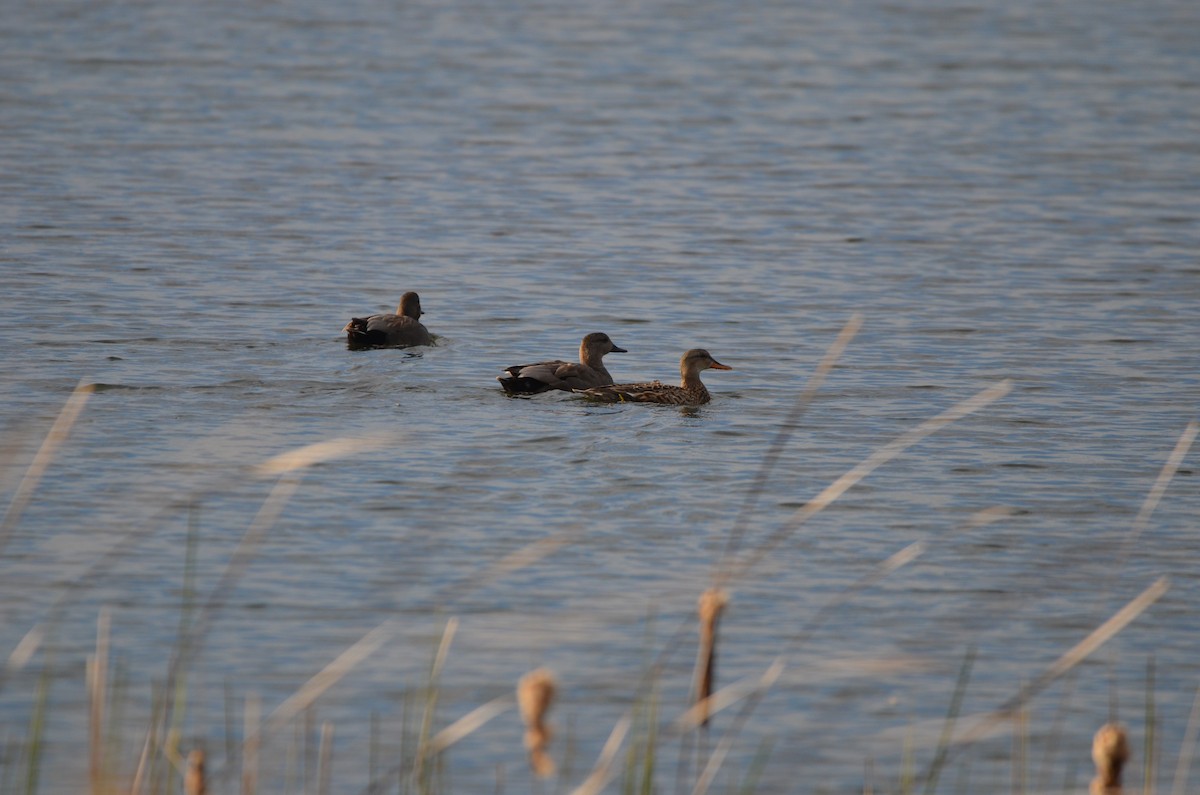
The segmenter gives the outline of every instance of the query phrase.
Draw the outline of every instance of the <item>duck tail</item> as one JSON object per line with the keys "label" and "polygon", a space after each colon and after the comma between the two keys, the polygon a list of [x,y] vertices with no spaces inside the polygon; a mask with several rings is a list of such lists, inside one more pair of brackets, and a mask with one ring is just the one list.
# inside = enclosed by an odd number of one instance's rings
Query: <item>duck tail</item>
{"label": "duck tail", "polygon": [[551,387],[545,383],[532,378],[515,376],[496,376],[506,394],[511,395],[531,395],[549,391]]}

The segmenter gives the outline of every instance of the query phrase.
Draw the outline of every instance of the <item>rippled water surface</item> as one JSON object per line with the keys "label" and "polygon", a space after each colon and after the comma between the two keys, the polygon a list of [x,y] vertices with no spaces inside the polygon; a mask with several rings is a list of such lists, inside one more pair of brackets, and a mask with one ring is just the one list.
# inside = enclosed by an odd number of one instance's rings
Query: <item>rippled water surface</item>
{"label": "rippled water surface", "polygon": [[[48,633],[31,661],[2,680],[0,716],[10,775],[19,775],[38,682],[51,672],[41,791],[77,793],[87,777],[85,667],[102,607],[109,609],[122,775],[131,775],[192,589],[215,606],[202,647],[189,654],[183,747],[206,746],[212,771],[236,774],[243,699],[257,694],[267,714],[365,633],[384,624],[388,640],[317,701],[309,725],[334,724],[334,790],[354,793],[395,760],[446,619],[460,619],[442,677],[437,727],[510,690],[524,671],[546,664],[561,683],[552,717],[564,791],[581,781],[649,666],[664,649],[657,717],[672,721],[686,702],[695,638],[691,617],[774,437],[827,348],[854,312],[864,323],[770,468],[740,546],[753,555],[826,485],[896,437],[986,387],[1011,378],[1009,395],[906,450],[786,537],[736,582],[721,627],[719,684],[759,675],[784,651],[790,664],[744,725],[722,712],[709,740],[738,731],[718,786],[742,781],[767,743],[762,792],[895,790],[906,747],[927,765],[968,649],[977,651],[961,712],[969,717],[997,708],[1161,574],[1171,590],[1109,644],[1029,704],[1027,761],[1015,761],[1009,725],[952,759],[945,791],[1010,789],[1017,768],[1033,792],[1085,785],[1091,733],[1114,711],[1131,729],[1139,780],[1151,694],[1162,788],[1170,786],[1200,674],[1200,507],[1190,451],[1142,532],[1131,535],[1139,509],[1196,409],[1200,265],[1200,7],[1188,2],[851,2],[838,4],[677,2],[84,4],[9,4],[0,32],[1,486],[12,496],[59,409],[81,379],[99,385],[0,551],[0,653],[7,657],[33,627]],[[618,380],[674,379],[682,350],[701,345],[735,370],[705,373],[714,401],[701,408],[591,405],[564,394],[507,400],[493,379],[509,363],[573,355],[583,334],[599,329],[629,351],[606,360]],[[445,758],[447,792],[530,790],[513,710],[468,737]],[[344,436],[383,445],[312,467],[242,567],[226,568],[274,484],[250,467],[299,446]],[[436,348],[350,352],[338,332],[351,315],[391,309],[404,290],[419,290]],[[289,726],[267,741],[262,786],[285,792],[298,734]],[[921,557],[809,622],[880,562],[916,540],[928,542]],[[659,774],[663,792],[685,778],[666,739]],[[1013,516],[959,533],[977,510],[1008,505]],[[499,564],[529,547],[549,554],[516,570]]]}

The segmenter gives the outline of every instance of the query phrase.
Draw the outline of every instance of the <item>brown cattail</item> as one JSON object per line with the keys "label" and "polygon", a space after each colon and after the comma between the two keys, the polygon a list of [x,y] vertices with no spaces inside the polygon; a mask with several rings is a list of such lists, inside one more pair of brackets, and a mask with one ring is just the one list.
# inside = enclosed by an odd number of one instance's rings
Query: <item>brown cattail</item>
{"label": "brown cattail", "polygon": [[554,763],[546,751],[551,737],[551,731],[545,720],[545,715],[549,708],[554,697],[556,686],[554,678],[550,671],[544,668],[540,668],[526,674],[520,679],[517,690],[518,705],[525,725],[524,744],[529,753],[531,767],[538,776],[545,777],[552,775],[555,769]]}
{"label": "brown cattail", "polygon": [[187,770],[185,776],[184,788],[186,795],[203,795],[207,792],[205,776],[205,752],[200,749],[194,749],[189,754],[187,762]]}
{"label": "brown cattail", "polygon": [[712,695],[715,679],[717,624],[721,614],[728,601],[728,594],[723,589],[709,588],[700,595],[698,602],[698,610],[700,621],[700,639],[697,663],[695,692],[700,711],[700,725],[707,725],[709,718],[709,708],[706,700]]}
{"label": "brown cattail", "polygon": [[1097,773],[1091,784],[1090,791],[1092,795],[1118,795],[1122,792],[1121,775],[1123,767],[1129,757],[1129,752],[1126,731],[1119,723],[1107,723],[1098,730],[1094,737],[1092,753]]}

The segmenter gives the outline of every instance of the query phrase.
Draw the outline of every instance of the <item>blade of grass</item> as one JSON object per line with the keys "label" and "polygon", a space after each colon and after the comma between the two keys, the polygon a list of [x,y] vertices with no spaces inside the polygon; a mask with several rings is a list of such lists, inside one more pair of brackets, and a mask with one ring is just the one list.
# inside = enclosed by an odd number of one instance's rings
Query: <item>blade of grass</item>
{"label": "blade of grass", "polygon": [[991,729],[999,723],[1011,719],[1015,712],[1054,681],[1068,672],[1127,626],[1151,605],[1164,595],[1169,587],[1169,578],[1163,577],[1157,580],[1055,661],[1042,673],[1020,689],[1018,693],[992,712],[979,718],[974,725],[955,741],[954,747],[947,753],[948,757],[986,736]]}
{"label": "blade of grass", "polygon": [[857,465],[846,472],[794,513],[782,526],[771,533],[763,543],[746,555],[741,562],[731,565],[717,584],[722,586],[725,581],[743,576],[789,536],[811,518],[822,511],[876,469],[895,458],[909,448],[933,433],[958,420],[991,404],[1011,391],[1011,382],[1006,380],[983,390],[934,417],[923,422],[872,453]]}
{"label": "blade of grass", "polygon": [[423,793],[428,791],[428,767],[425,763],[428,754],[427,750],[431,735],[439,694],[438,683],[452,642],[458,626],[458,620],[452,617],[447,621],[428,676],[428,684],[425,695],[426,697],[417,748],[414,761],[413,781],[418,791]]}
{"label": "blade of grass", "polygon": [[946,759],[951,740],[953,736],[955,723],[960,713],[970,675],[976,656],[976,649],[972,645],[966,653],[960,669],[952,699],[938,744],[937,750],[926,782],[925,793],[931,795],[935,792],[940,774]]}
{"label": "blade of grass", "polygon": [[1188,452],[1200,429],[1200,422],[1193,420],[1185,427],[1146,498],[1134,522],[1130,533],[1124,543],[1116,570],[1121,570],[1137,542],[1148,526],[1150,519],[1160,502],[1173,478]]}
{"label": "blade of grass", "polygon": [[35,700],[28,733],[28,748],[26,756],[26,772],[25,789],[26,795],[33,795],[37,792],[44,736],[46,711],[51,681],[51,663],[48,655],[39,678]]}
{"label": "blade of grass", "polygon": [[572,791],[571,795],[598,795],[612,778],[613,772],[613,763],[632,724],[632,714],[629,710],[625,712],[617,722],[610,734],[593,769],[589,775],[579,787]]}
{"label": "blade of grass", "polygon": [[[388,619],[369,631],[325,669],[311,679],[273,712],[260,731],[257,739],[261,742],[287,724],[297,712],[312,702],[363,660],[398,634],[405,624],[396,619]],[[542,538],[522,547],[448,587],[438,602],[443,605],[502,576],[534,564],[578,535],[575,530]],[[212,777],[213,781],[221,781],[229,773],[228,765]],[[364,791],[377,793],[376,781]]]}
{"label": "blade of grass", "polygon": [[768,760],[773,746],[772,740],[764,740],[757,751],[748,768],[745,780],[739,791],[745,795],[753,795],[757,790],[757,784]]}
{"label": "blade of grass", "polygon": [[384,622],[343,652],[276,708],[269,716],[263,729],[257,735],[269,735],[280,729],[313,704],[318,698],[351,670],[381,647],[390,637],[389,622]]}
{"label": "blade of grass", "polygon": [[702,702],[698,702],[687,709],[672,723],[672,730],[680,732],[687,732],[700,726],[706,715],[710,717],[752,696],[777,680],[786,667],[787,655],[779,655],[766,670],[763,674],[745,677],[720,689]]}
{"label": "blade of grass", "polygon": [[1197,689],[1177,761],[1172,788],[1172,795],[1183,795],[1187,790],[1187,781],[1195,748],[1197,731],[1200,726],[1200,688]]}
{"label": "blade of grass", "polygon": [[241,755],[242,783],[241,790],[243,795],[254,795],[257,791],[259,756],[260,745],[259,736],[261,709],[261,698],[256,695],[251,695],[245,699],[243,722],[243,741]]}
{"label": "blade of grass", "polygon": [[95,653],[88,665],[88,688],[90,699],[89,722],[89,776],[92,792],[98,794],[104,790],[103,749],[103,727],[106,710],[105,699],[108,675],[107,670],[109,641],[110,615],[108,609],[101,609],[98,615]]}
{"label": "blade of grass", "polygon": [[763,696],[776,682],[784,669],[783,661],[777,658],[758,680],[757,687],[749,694],[750,698],[726,732],[711,755],[693,790],[693,795],[705,795],[711,785],[741,730]]}
{"label": "blade of grass", "polygon": [[738,553],[749,520],[765,487],[768,476],[775,467],[784,448],[798,426],[799,421],[829,373],[862,326],[862,315],[856,312],[847,322],[818,365],[779,428],[761,463],[749,488],[732,527],[717,572],[725,570]]}
{"label": "blade of grass", "polygon": [[317,778],[318,782],[318,795],[329,795],[332,772],[333,750],[334,731],[332,722],[326,721],[322,725]]}
{"label": "blade of grass", "polygon": [[496,717],[515,706],[515,699],[510,695],[505,695],[477,707],[442,730],[429,741],[427,752],[432,755],[440,753],[468,736]]}
{"label": "blade of grass", "polygon": [[[833,613],[835,609],[845,603],[855,595],[872,586],[914,560],[926,550],[926,542],[918,540],[890,556],[854,582],[842,589],[820,608],[788,645],[776,662],[781,666],[785,665],[790,654],[813,635]],[[736,703],[754,692],[756,685],[750,676],[695,704],[675,721],[673,729],[683,732],[689,731],[697,727],[702,719]],[[948,537],[982,527],[1013,514],[1013,510],[1006,507],[993,507],[976,512],[960,527],[951,532]]]}
{"label": "blade of grass", "polygon": [[1145,705],[1145,729],[1143,758],[1144,762],[1143,771],[1143,794],[1148,795],[1154,795],[1156,789],[1157,753],[1156,736],[1157,718],[1155,694],[1156,672],[1156,665],[1155,658],[1152,654],[1147,661],[1147,665]]}
{"label": "blade of grass", "polygon": [[2,691],[9,677],[23,669],[41,646],[45,634],[40,625],[34,625],[22,638],[10,654],[4,666],[0,671],[0,691]]}
{"label": "blade of grass", "polygon": [[75,388],[57,417],[19,484],[0,524],[0,551],[2,551],[10,539],[11,534],[49,465],[65,441],[95,388],[94,384],[81,381]]}

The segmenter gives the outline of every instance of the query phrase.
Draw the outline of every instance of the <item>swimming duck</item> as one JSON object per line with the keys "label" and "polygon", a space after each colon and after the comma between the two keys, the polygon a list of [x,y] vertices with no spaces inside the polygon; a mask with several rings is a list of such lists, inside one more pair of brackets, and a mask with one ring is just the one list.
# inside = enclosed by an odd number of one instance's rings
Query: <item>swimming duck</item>
{"label": "swimming duck", "polygon": [[719,363],[705,349],[691,349],[682,356],[680,363],[681,385],[676,386],[656,381],[652,382],[601,386],[576,391],[588,398],[605,402],[645,402],[678,405],[698,405],[710,402],[710,394],[700,379],[699,374],[704,369],[732,370],[732,367]]}
{"label": "swimming duck", "polygon": [[423,313],[418,294],[410,291],[403,295],[395,314],[377,314],[362,318],[354,318],[342,329],[346,333],[349,347],[356,349],[385,346],[392,347],[407,347],[433,344],[429,331],[418,321]]}
{"label": "swimming duck", "polygon": [[628,352],[615,344],[606,333],[594,332],[585,336],[580,345],[578,363],[556,360],[507,367],[506,375],[496,376],[505,392],[511,395],[526,394],[536,394],[551,390],[571,391],[612,384],[614,379],[603,365],[603,355],[612,352]]}

